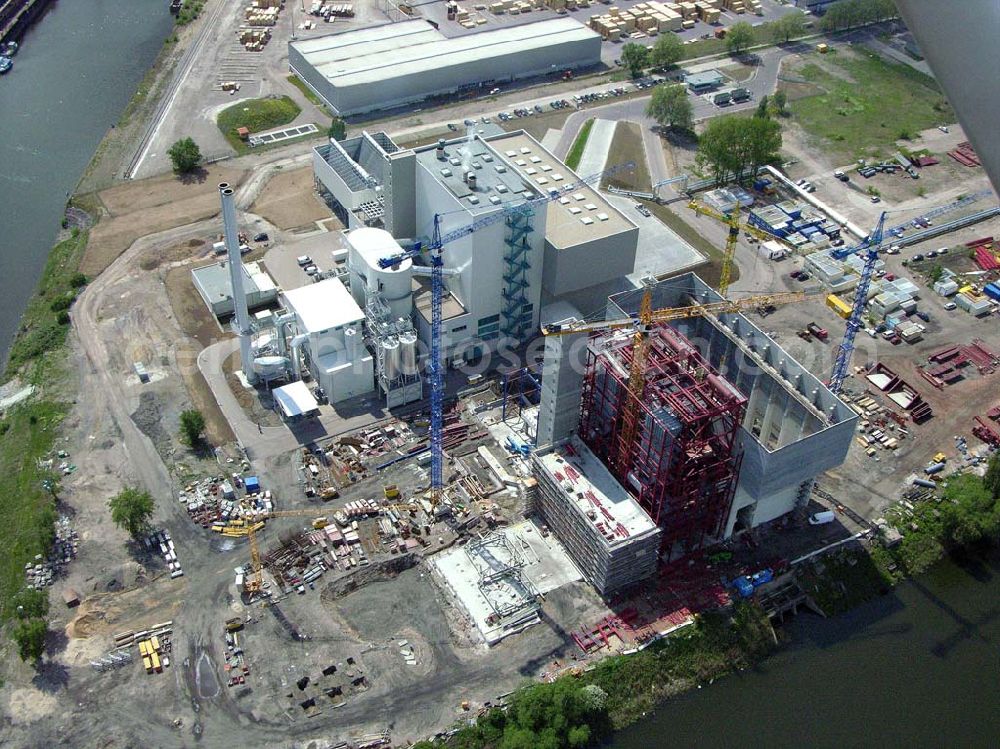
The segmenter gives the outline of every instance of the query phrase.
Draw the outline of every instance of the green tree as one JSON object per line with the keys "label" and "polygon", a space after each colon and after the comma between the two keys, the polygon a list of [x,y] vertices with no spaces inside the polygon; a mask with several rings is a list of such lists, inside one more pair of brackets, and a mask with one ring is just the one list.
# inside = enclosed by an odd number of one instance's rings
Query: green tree
{"label": "green tree", "polygon": [[650,60],[654,66],[665,69],[672,67],[682,58],[684,50],[684,45],[680,38],[676,35],[672,33],[663,33],[650,50]]}
{"label": "green tree", "polygon": [[644,69],[649,65],[649,50],[644,46],[633,42],[629,42],[624,45],[621,52],[621,57],[622,65],[629,70],[630,74],[633,78],[637,78],[641,76]]}
{"label": "green tree", "polygon": [[759,118],[766,119],[770,117],[769,104],[769,97],[765,94],[761,99],[755,112],[754,117]]}
{"label": "green tree", "polygon": [[657,121],[661,126],[681,130],[690,130],[693,126],[693,108],[685,87],[681,84],[666,86],[658,86],[654,90],[647,108],[647,115]]}
{"label": "green tree", "polygon": [[733,24],[729,29],[726,36],[726,42],[727,50],[733,55],[739,55],[746,51],[755,41],[755,33],[753,28],[750,23],[743,21]]}
{"label": "green tree", "polygon": [[941,521],[943,540],[947,546],[963,548],[977,544],[988,539],[996,539],[1000,530],[1000,511],[997,506],[997,501],[985,484],[984,480],[972,474],[965,474],[960,476],[950,478],[944,493],[945,502],[941,504]]}
{"label": "green tree", "polygon": [[995,500],[1000,500],[1000,451],[993,454],[988,464],[987,470],[983,479],[984,485]]}
{"label": "green tree", "polygon": [[143,535],[149,528],[149,522],[152,516],[155,504],[151,495],[147,492],[134,487],[126,487],[117,495],[108,501],[113,521],[118,527],[128,532],[134,540]]}
{"label": "green tree", "polygon": [[16,594],[13,599],[13,607],[19,619],[43,618],[48,615],[49,607],[49,599],[47,593],[41,590],[25,589]]}
{"label": "green tree", "polygon": [[347,129],[346,124],[342,118],[338,117],[334,117],[328,130],[328,137],[338,141],[345,140],[347,133]]}
{"label": "green tree", "polygon": [[206,425],[204,417],[199,410],[192,409],[183,411],[180,415],[180,426],[182,437],[187,445],[194,447],[200,443]]}
{"label": "green tree", "polygon": [[821,22],[821,29],[828,31],[835,31],[879,22],[898,17],[898,11],[893,0],[838,0],[827,7]]}
{"label": "green tree", "polygon": [[780,125],[774,120],[755,117],[728,116],[715,118],[709,121],[704,131],[700,136],[696,158],[699,165],[710,170],[717,184],[722,184],[754,174],[761,165],[777,162],[782,141]]}
{"label": "green tree", "polygon": [[805,15],[800,11],[796,10],[782,16],[774,21],[770,26],[773,39],[777,44],[787,43],[793,38],[799,37],[803,35],[805,31]]}
{"label": "green tree", "polygon": [[194,171],[201,164],[202,156],[199,147],[192,138],[188,137],[176,141],[169,149],[168,154],[172,162],[175,173],[184,174]]}
{"label": "green tree", "polygon": [[933,284],[940,280],[940,279],[944,273],[944,268],[939,264],[935,264],[930,271],[928,275],[929,282]]}
{"label": "green tree", "polygon": [[44,655],[47,625],[44,619],[38,618],[32,618],[18,622],[13,631],[13,639],[17,643],[20,657],[24,661],[36,662]]}
{"label": "green tree", "polygon": [[777,89],[773,95],[772,100],[774,110],[776,114],[781,115],[787,114],[787,93],[782,89]]}

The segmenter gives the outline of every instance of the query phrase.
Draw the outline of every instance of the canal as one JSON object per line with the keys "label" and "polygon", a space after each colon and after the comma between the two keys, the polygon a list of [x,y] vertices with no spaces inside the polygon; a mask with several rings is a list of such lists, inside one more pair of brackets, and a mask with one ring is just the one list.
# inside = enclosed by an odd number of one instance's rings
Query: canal
{"label": "canal", "polygon": [[654,747],[891,747],[997,747],[1000,737],[1000,557],[990,561],[961,567],[947,562],[917,580],[903,584],[891,594],[832,620],[802,614],[786,628],[792,642],[756,669],[731,676],[670,701],[654,715],[616,736],[610,749],[650,749]]}
{"label": "canal", "polygon": [[64,0],[52,4],[42,18],[26,33],[10,73],[0,77],[0,299],[0,362],[6,362],[8,349],[26,303],[33,292],[59,228],[65,205],[105,133],[117,120],[172,29],[167,0]]}

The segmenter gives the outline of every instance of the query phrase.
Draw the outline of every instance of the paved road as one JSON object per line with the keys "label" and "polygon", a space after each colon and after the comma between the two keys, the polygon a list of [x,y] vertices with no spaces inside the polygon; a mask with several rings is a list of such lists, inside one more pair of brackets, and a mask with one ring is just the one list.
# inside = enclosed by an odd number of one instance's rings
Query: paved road
{"label": "paved road", "polygon": [[[646,116],[645,112],[651,97],[645,96],[623,99],[614,99],[604,105],[575,111],[567,118],[553,153],[559,158],[564,159],[583,124],[590,118],[635,122],[640,125],[651,179],[654,183],[676,175],[669,173],[654,120]],[[752,91],[753,97],[749,102],[722,108],[715,106],[711,101],[712,94],[701,96],[691,94],[694,116],[697,121],[720,115],[742,111],[756,107],[761,97],[773,93],[777,83],[781,60],[798,51],[798,47],[768,49],[759,55],[760,61],[751,79],[738,84]],[[737,87],[733,85],[722,89],[727,90]]]}

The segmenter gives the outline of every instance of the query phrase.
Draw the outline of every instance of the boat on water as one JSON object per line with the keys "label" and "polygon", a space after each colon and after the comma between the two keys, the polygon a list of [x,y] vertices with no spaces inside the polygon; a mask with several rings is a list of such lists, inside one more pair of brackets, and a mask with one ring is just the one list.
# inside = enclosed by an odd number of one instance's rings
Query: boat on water
{"label": "boat on water", "polygon": [[13,66],[13,61],[8,57],[4,56],[0,56],[0,74],[4,74],[8,72]]}

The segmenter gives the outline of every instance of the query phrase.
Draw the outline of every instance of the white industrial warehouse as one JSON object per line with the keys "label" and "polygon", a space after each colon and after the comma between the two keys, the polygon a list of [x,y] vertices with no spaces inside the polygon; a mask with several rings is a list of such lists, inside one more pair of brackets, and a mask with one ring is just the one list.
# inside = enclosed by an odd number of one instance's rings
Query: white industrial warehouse
{"label": "white industrial warehouse", "polygon": [[559,18],[451,38],[447,37],[424,20],[412,20],[288,43],[290,70],[300,78],[338,114],[345,115],[388,109],[439,95],[487,84],[505,83],[516,79],[599,65],[602,40],[600,35],[571,18]]}

